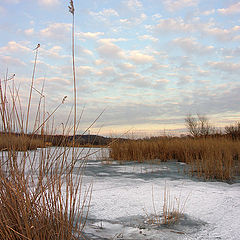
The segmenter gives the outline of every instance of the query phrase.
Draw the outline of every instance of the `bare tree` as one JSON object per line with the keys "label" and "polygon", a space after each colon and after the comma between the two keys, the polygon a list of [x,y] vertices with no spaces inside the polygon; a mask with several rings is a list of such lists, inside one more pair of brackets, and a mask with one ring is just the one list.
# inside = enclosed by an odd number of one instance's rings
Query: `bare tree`
{"label": "bare tree", "polygon": [[205,136],[205,137],[210,135],[214,133],[215,132],[213,127],[211,126],[207,117],[203,115],[197,114],[197,116],[195,117],[190,114],[185,118],[185,124],[190,134],[194,137]]}
{"label": "bare tree", "polygon": [[225,127],[225,131],[226,135],[230,136],[233,140],[239,139],[240,137],[240,122],[236,122],[234,125],[226,126]]}

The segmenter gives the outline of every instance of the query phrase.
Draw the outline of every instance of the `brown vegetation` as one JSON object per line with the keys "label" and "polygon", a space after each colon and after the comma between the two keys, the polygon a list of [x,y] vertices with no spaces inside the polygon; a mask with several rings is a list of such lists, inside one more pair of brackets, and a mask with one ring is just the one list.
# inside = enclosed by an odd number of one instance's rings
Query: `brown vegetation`
{"label": "brown vegetation", "polygon": [[[23,112],[20,97],[19,91],[14,84],[14,77],[8,78],[7,73],[5,79],[0,81],[0,114],[1,120],[0,151],[0,240],[11,240],[24,239],[35,240],[84,239],[83,230],[88,214],[92,185],[91,185],[83,191],[82,179],[85,163],[84,158],[81,158],[81,153],[74,147],[74,139],[70,147],[65,145],[59,148],[41,148],[36,151],[37,147],[45,146],[51,142],[46,134],[48,128],[48,123],[54,114],[64,103],[66,96],[63,99],[50,114],[46,117],[45,107],[42,108],[43,88],[41,92],[34,88],[34,82],[35,70],[37,62],[37,55],[40,45],[38,44],[36,51],[30,90],[26,112]],[[32,116],[31,108],[32,97],[34,93],[32,89],[36,90],[40,97],[36,116]],[[73,128],[62,130],[68,132],[74,129],[73,140],[78,126],[75,120]],[[30,119],[35,119],[31,133],[29,135]],[[62,136],[61,142],[68,142],[68,139]],[[76,110],[76,95],[74,95],[75,108]],[[73,7],[73,2],[70,0],[70,7]],[[9,81],[13,81],[10,87],[8,84]],[[36,135],[40,131],[42,135]],[[76,119],[76,113],[73,118]],[[75,82],[74,89],[76,91]]]}
{"label": "brown vegetation", "polygon": [[115,142],[111,144],[110,157],[121,162],[126,161],[135,161],[139,162],[150,161],[158,159],[158,161],[167,161],[173,159],[189,164],[190,164],[190,173],[199,177],[203,177],[206,179],[210,179],[229,180],[240,174],[240,163],[239,159],[240,153],[240,141],[234,141],[228,138],[173,138],[164,137],[158,138],[136,140],[131,140]]}

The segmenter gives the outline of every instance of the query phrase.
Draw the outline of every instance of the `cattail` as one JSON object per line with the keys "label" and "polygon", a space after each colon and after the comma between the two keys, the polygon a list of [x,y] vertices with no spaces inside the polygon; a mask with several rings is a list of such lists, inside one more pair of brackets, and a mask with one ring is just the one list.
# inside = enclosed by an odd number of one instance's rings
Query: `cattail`
{"label": "cattail", "polygon": [[73,3],[73,1],[71,0],[70,2],[70,6],[68,6],[69,10],[70,13],[74,15],[74,11],[75,11]]}

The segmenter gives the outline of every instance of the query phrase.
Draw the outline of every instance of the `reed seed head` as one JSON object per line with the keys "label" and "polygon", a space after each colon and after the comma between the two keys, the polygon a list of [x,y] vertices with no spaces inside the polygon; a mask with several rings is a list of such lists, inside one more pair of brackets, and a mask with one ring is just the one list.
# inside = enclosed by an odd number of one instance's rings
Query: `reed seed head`
{"label": "reed seed head", "polygon": [[70,3],[69,7],[68,5],[69,11],[70,13],[74,15],[74,10],[75,12],[73,1],[71,0],[70,1],[69,5]]}

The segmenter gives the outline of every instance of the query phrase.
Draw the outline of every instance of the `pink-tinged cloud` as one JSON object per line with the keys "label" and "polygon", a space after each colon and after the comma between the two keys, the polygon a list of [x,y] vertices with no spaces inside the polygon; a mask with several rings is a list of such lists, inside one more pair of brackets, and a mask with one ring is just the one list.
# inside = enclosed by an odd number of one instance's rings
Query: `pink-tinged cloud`
{"label": "pink-tinged cloud", "polygon": [[240,2],[238,2],[236,3],[231,5],[227,8],[218,9],[218,12],[225,15],[236,14],[240,13]]}
{"label": "pink-tinged cloud", "polygon": [[134,50],[130,52],[130,54],[129,59],[135,63],[138,64],[144,64],[151,63],[155,61],[155,58],[153,56],[146,54],[143,53],[137,50]]}
{"label": "pink-tinged cloud", "polygon": [[163,0],[163,3],[166,9],[170,11],[175,11],[188,7],[197,6],[199,2],[199,0]]}

